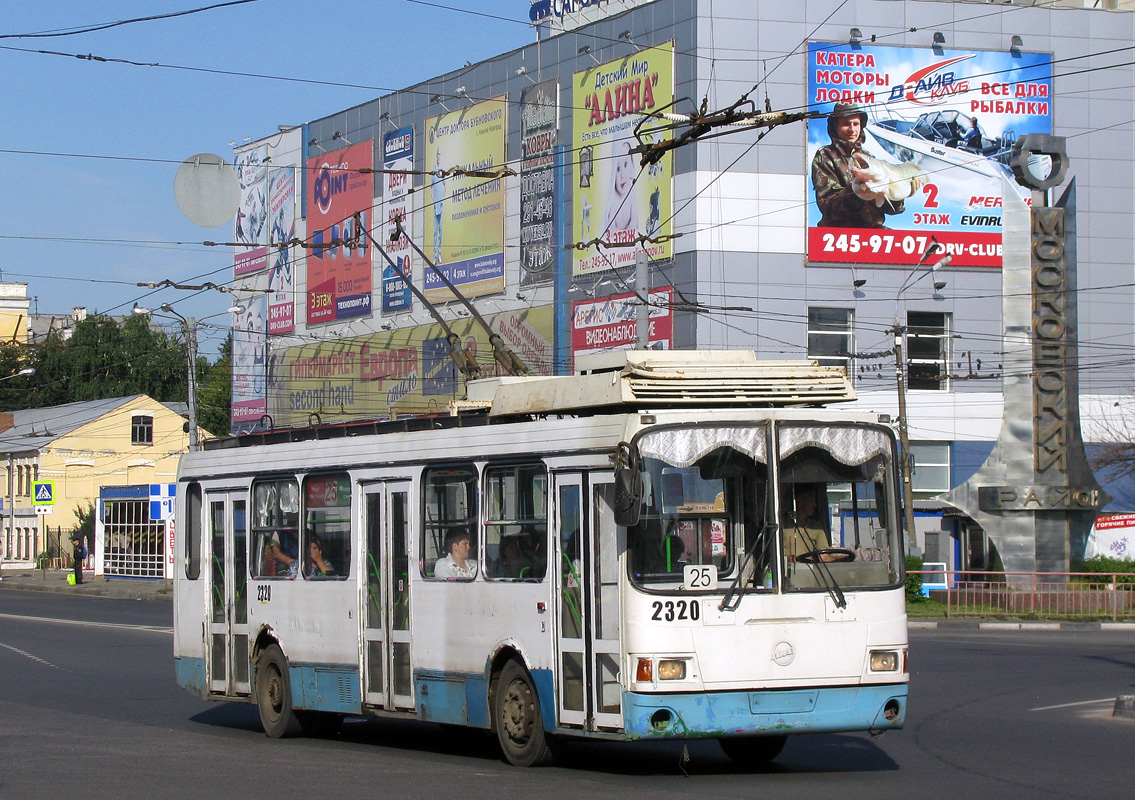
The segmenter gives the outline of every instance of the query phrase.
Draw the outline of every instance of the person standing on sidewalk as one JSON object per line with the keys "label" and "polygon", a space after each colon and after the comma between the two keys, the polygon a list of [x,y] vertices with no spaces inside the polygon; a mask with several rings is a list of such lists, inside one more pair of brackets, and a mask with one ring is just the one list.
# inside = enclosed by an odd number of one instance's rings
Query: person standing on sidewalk
{"label": "person standing on sidewalk", "polygon": [[83,580],[82,571],[83,573],[83,564],[84,560],[83,549],[80,537],[77,535],[72,538],[73,552],[73,559],[74,581],[76,585],[82,584]]}

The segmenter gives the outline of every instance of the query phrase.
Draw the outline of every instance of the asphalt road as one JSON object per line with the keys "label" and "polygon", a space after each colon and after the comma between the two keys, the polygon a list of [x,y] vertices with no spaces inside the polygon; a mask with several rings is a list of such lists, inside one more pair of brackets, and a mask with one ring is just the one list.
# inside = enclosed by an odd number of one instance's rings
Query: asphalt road
{"label": "asphalt road", "polygon": [[726,759],[714,743],[571,744],[558,767],[523,771],[503,764],[491,742],[477,733],[449,732],[428,724],[382,720],[348,721],[341,736],[331,740],[270,740],[261,732],[254,706],[200,701],[179,689],[173,679],[169,604],[4,591],[0,596],[0,798],[131,798],[433,797],[457,794],[463,798],[539,797],[706,798],[804,797],[808,798],[957,797],[1040,798],[1128,796],[1135,719],[1110,716],[1115,696],[1135,693],[1135,634],[1109,631],[974,632],[912,631],[912,684],[907,729],[875,739],[866,734],[796,737],[770,766],[749,770]]}

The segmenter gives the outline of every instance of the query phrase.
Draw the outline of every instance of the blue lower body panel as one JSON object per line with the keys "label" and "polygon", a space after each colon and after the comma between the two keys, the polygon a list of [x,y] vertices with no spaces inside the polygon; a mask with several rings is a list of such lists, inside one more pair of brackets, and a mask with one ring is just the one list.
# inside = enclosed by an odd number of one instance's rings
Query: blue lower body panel
{"label": "blue lower body panel", "polygon": [[[418,715],[419,719],[445,724],[464,725],[486,729],[491,727],[488,703],[488,680],[484,675],[452,673],[428,670],[415,670],[414,676]],[[540,703],[545,729],[554,731],[555,709],[554,681],[550,670],[536,669],[530,672]]]}
{"label": "blue lower body panel", "polygon": [[175,657],[175,673],[178,684],[183,688],[200,697],[208,696],[206,669],[204,659],[183,656]]}
{"label": "blue lower body panel", "polygon": [[349,714],[361,713],[360,681],[358,667],[353,665],[317,665],[299,664],[290,666],[290,679],[294,706],[299,708]]}
{"label": "blue lower body panel", "polygon": [[906,684],[776,690],[667,694],[625,693],[623,698],[626,734],[629,739],[718,737],[735,735],[867,731],[878,732],[902,728],[904,722],[908,689]]}

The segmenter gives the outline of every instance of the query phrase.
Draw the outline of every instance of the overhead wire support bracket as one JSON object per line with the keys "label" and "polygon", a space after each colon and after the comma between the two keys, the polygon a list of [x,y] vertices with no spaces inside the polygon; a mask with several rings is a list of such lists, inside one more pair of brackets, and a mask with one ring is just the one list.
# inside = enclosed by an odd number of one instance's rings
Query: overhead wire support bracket
{"label": "overhead wire support bracket", "polygon": [[[680,101],[675,101],[662,109],[645,116],[635,125],[634,134],[639,143],[631,152],[641,154],[640,166],[655,165],[665,153],[694,141],[729,134],[732,130],[715,130],[722,128],[744,129],[759,128],[769,129],[785,124],[825,116],[818,111],[794,112],[758,111],[754,102],[748,99],[741,99],[725,109],[707,113],[705,100],[696,114],[667,113],[665,109]],[[642,129],[653,121],[660,120],[671,123],[669,128],[674,129],[684,125],[690,126],[679,135],[657,142],[644,141]]]}
{"label": "overhead wire support bracket", "polygon": [[393,241],[402,235],[423,261],[439,278],[454,296],[460,301],[489,336],[489,341],[494,350],[494,358],[509,375],[518,376],[528,375],[530,371],[525,363],[489,325],[470,301],[464,296],[444,273],[436,266],[407,234],[402,227],[400,218],[395,218],[395,231],[390,235]]}

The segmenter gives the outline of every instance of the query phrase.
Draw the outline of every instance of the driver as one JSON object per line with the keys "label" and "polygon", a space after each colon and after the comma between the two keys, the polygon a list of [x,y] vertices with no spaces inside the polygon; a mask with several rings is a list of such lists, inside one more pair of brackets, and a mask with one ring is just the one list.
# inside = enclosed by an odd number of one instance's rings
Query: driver
{"label": "driver", "polygon": [[[786,511],[783,524],[785,556],[788,561],[793,562],[806,553],[826,550],[831,548],[830,538],[826,528],[826,522],[820,514],[815,487],[807,482],[794,485],[793,495],[795,514],[790,510]],[[828,553],[818,557],[824,561],[833,560]]]}

